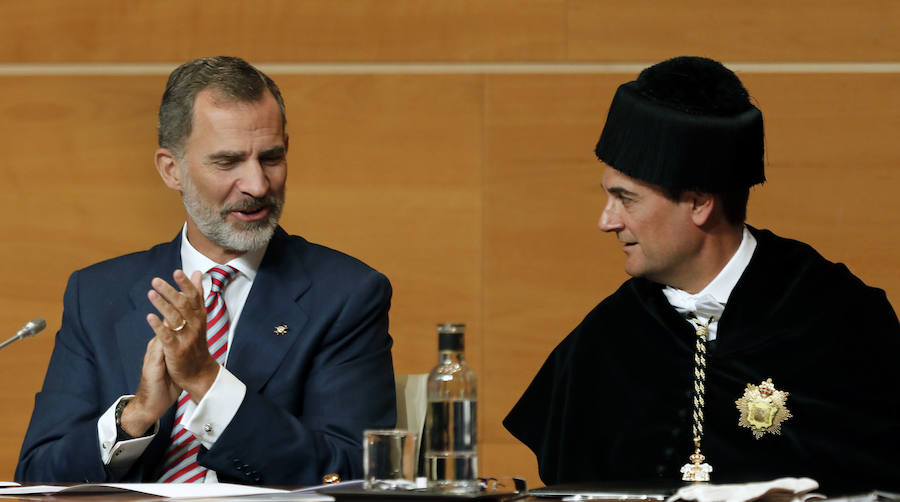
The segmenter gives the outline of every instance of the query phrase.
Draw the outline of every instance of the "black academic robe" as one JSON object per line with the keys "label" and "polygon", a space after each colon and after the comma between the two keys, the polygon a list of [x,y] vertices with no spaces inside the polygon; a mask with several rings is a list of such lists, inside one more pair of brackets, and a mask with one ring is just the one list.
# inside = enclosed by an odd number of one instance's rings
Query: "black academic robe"
{"label": "black academic robe", "polygon": [[[898,489],[900,479],[900,324],[883,291],[865,285],[843,265],[827,261],[808,245],[751,228],[758,242],[757,250],[733,291],[718,326],[717,338],[708,347],[703,452],[713,469],[712,482],[767,480],[784,476],[810,476],[827,490],[868,489]],[[510,432],[536,453],[541,479],[547,484],[611,480],[680,479],[680,469],[693,451],[691,423],[695,330],[667,302],[659,284],[633,277],[596,307],[555,349],[503,423]],[[771,377],[777,389],[788,392],[787,407],[793,416],[781,424],[781,434],[755,439],[750,429],[738,426],[739,411],[735,403],[749,383],[756,385]]]}

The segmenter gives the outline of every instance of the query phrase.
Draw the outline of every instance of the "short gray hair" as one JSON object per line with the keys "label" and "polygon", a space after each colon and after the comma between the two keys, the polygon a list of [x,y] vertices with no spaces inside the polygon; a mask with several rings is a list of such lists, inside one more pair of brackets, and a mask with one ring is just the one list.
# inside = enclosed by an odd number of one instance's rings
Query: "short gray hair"
{"label": "short gray hair", "polygon": [[159,110],[158,141],[160,147],[169,149],[178,157],[182,157],[184,144],[191,132],[194,100],[199,92],[208,88],[216,89],[224,97],[243,102],[249,102],[261,100],[266,90],[270,92],[276,101],[281,111],[283,132],[286,125],[285,107],[279,88],[271,78],[242,59],[237,57],[219,56],[196,59],[183,64],[174,70],[169,77]]}

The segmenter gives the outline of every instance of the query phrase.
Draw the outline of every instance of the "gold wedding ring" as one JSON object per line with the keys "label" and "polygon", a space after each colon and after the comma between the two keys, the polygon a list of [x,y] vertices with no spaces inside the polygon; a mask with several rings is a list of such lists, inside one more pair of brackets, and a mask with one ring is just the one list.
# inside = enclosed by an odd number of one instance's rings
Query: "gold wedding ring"
{"label": "gold wedding ring", "polygon": [[172,329],[173,332],[179,332],[184,329],[184,328],[187,324],[186,318],[185,320],[183,317],[182,322],[178,327]]}

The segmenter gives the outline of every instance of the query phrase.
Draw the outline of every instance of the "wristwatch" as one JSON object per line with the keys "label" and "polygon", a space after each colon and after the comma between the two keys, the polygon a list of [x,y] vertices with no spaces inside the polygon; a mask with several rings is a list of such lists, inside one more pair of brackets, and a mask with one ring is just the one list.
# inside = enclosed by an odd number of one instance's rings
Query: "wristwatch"
{"label": "wristwatch", "polygon": [[122,428],[121,423],[121,416],[124,410],[127,405],[131,400],[131,398],[122,398],[116,406],[114,415],[115,417],[115,423],[117,431],[116,441],[119,442],[120,441],[134,439],[134,437],[129,434]]}

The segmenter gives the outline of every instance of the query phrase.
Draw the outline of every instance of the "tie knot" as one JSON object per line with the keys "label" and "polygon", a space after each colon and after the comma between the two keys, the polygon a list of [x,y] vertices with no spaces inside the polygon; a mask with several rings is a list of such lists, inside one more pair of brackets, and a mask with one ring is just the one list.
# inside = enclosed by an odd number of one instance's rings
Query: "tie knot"
{"label": "tie knot", "polygon": [[707,317],[715,317],[716,319],[720,318],[724,310],[725,305],[719,302],[713,297],[710,295],[705,295],[695,299],[694,302],[693,311],[702,316]]}
{"label": "tie knot", "polygon": [[238,273],[237,269],[228,265],[216,266],[208,270],[211,280],[211,293],[216,293],[221,292],[234,277]]}
{"label": "tie knot", "polygon": [[663,292],[670,304],[680,313],[689,317],[697,315],[709,318],[710,317],[720,318],[726,306],[718,301],[708,293],[701,296],[693,295],[687,293],[683,291],[672,288],[665,288]]}

